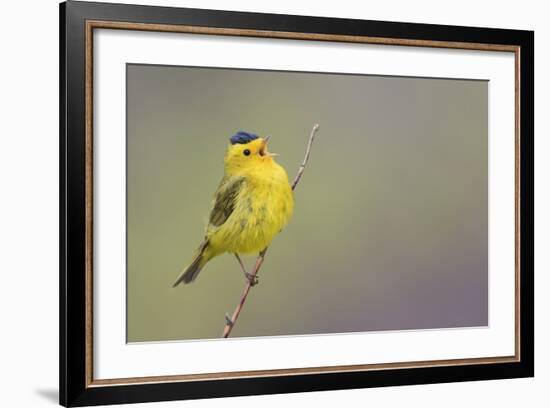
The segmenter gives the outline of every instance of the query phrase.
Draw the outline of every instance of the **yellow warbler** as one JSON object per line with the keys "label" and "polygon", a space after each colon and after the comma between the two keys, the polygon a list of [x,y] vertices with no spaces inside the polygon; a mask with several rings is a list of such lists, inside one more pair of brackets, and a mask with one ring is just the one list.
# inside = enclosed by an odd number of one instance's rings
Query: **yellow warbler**
{"label": "yellow warbler", "polygon": [[179,276],[173,286],[194,281],[201,270],[213,257],[226,253],[243,254],[257,253],[266,248],[287,223],[292,215],[294,203],[293,193],[285,169],[274,161],[275,154],[268,152],[267,145],[269,138],[262,138],[252,133],[240,131],[230,138],[230,143],[225,156],[225,168],[224,175],[214,197],[205,236],[192,262]]}

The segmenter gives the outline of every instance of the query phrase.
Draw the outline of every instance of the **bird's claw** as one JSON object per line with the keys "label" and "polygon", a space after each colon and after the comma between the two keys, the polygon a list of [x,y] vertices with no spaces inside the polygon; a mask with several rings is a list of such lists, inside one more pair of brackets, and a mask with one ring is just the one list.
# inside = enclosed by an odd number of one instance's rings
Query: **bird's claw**
{"label": "bird's claw", "polygon": [[226,311],[225,316],[226,323],[228,326],[232,326],[234,325],[234,321],[231,318],[227,312]]}
{"label": "bird's claw", "polygon": [[251,286],[254,286],[258,284],[259,280],[258,276],[249,273],[245,273],[246,278]]}

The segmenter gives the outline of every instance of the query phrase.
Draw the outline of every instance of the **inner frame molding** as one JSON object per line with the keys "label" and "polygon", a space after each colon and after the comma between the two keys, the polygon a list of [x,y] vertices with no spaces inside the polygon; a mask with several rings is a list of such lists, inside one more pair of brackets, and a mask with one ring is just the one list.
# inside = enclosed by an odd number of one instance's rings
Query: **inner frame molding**
{"label": "inner frame molding", "polygon": [[[521,305],[520,290],[521,284],[520,261],[520,166],[520,60],[521,47],[514,45],[390,38],[382,37],[341,35],[244,29],[205,27],[186,25],[172,25],[99,20],[86,20],[85,27],[85,297],[85,388],[119,385],[197,381],[329,373],[451,366],[479,365],[520,362],[521,337],[520,328]],[[311,367],[265,370],[260,370],[143,377],[136,377],[105,379],[94,379],[93,374],[93,175],[93,39],[94,29],[109,29],[213,35],[337,42],[456,49],[502,52],[513,52],[515,61],[515,130],[515,302],[515,353],[511,356],[471,358],[441,360]]]}

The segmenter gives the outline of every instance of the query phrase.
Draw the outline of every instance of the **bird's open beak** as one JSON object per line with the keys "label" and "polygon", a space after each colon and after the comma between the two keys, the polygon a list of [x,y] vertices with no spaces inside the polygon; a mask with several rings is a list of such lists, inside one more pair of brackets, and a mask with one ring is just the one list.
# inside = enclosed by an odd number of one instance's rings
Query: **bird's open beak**
{"label": "bird's open beak", "polygon": [[260,150],[259,152],[261,156],[274,157],[278,156],[278,154],[274,153],[268,152],[267,147],[268,143],[271,138],[271,136],[268,136],[264,138],[263,137],[263,141],[261,145]]}

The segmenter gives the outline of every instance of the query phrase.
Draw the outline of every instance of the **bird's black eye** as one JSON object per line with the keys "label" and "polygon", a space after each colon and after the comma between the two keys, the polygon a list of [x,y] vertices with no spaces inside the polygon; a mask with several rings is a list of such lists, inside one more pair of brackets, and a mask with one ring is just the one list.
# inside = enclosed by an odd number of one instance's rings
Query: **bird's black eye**
{"label": "bird's black eye", "polygon": [[251,152],[250,151],[249,149],[245,149],[243,152],[243,153],[245,156],[249,156]]}

